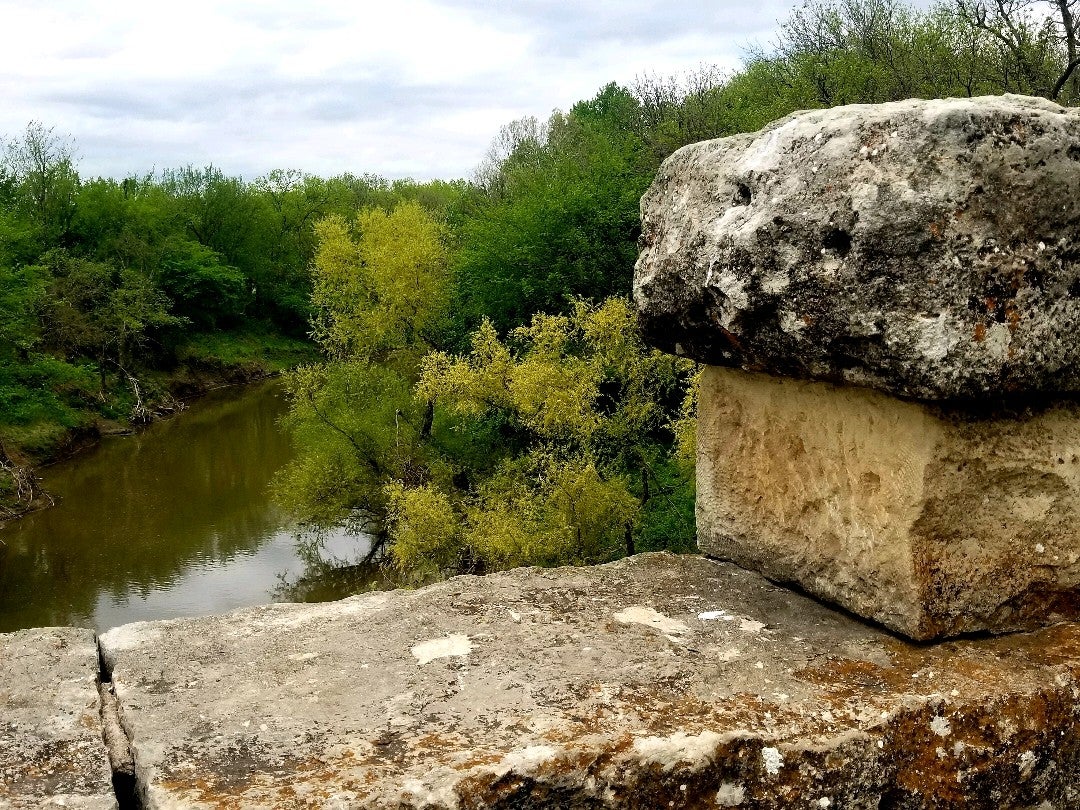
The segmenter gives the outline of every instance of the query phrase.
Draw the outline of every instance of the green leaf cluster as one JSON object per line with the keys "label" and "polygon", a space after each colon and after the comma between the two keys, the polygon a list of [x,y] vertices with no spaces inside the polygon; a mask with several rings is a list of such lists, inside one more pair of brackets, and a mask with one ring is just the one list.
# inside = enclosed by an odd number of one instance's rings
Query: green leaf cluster
{"label": "green leaf cluster", "polygon": [[[422,399],[434,403],[447,431],[470,431],[474,425],[495,422],[501,428],[488,454],[489,463],[451,491],[458,515],[453,534],[464,558],[481,561],[486,567],[604,561],[634,548],[643,514],[656,506],[638,482],[651,479],[670,442],[671,403],[678,403],[693,371],[692,363],[644,347],[637,329],[634,313],[627,299],[612,297],[597,305],[578,299],[569,315],[536,314],[530,324],[513,330],[504,342],[488,321],[473,334],[470,352],[457,356],[435,351],[425,358],[415,393]],[[398,526],[408,525],[408,502],[404,502],[390,531],[397,565],[412,565],[415,543],[398,546]]]}
{"label": "green leaf cluster", "polygon": [[[209,375],[237,376],[277,368],[296,354],[300,341],[309,345],[313,311],[311,267],[318,242],[314,223],[331,215],[357,224],[359,212],[377,204],[405,203],[442,211],[461,193],[462,183],[390,181],[371,175],[318,178],[295,171],[276,171],[248,183],[213,168],[187,167],[121,180],[79,177],[72,140],[35,121],[17,136],[0,141],[0,441],[19,463],[47,458],[70,429],[87,427],[98,419],[148,418],[157,407],[171,407],[167,387],[198,388]],[[385,329],[412,328],[411,313],[392,313],[383,319]],[[377,217],[361,227],[380,228]],[[401,266],[387,270],[393,280]]]}
{"label": "green leaf cluster", "polygon": [[[471,336],[468,352],[429,351],[411,376],[401,365],[373,361],[362,350],[353,357],[299,370],[289,377],[294,405],[290,417],[302,456],[278,480],[279,497],[306,520],[324,525],[357,506],[376,519],[398,570],[486,570],[525,564],[589,563],[612,559],[643,543],[646,547],[685,546],[692,537],[692,521],[662,540],[656,532],[659,523],[672,532],[676,524],[657,520],[653,513],[667,509],[666,497],[689,488],[686,474],[670,456],[671,422],[683,400],[694,364],[644,347],[628,300],[612,297],[597,305],[578,299],[568,315],[539,314],[503,339],[486,319]],[[370,231],[345,254],[357,263]],[[367,317],[355,311],[352,298],[349,311],[361,324]],[[345,244],[339,231],[327,230],[338,244]]]}

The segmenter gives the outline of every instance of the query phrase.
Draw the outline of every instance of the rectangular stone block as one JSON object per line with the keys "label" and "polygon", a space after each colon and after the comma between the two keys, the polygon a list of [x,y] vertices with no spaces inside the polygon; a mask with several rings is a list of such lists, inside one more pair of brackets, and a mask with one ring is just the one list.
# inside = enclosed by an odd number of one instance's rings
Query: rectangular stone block
{"label": "rectangular stone block", "polygon": [[898,399],[869,389],[790,379],[709,366],[703,375],[698,422],[698,535],[702,552],[759,571],[917,640],[981,631],[1000,632],[1027,629],[1080,615],[1080,406],[1069,401],[972,414]]}

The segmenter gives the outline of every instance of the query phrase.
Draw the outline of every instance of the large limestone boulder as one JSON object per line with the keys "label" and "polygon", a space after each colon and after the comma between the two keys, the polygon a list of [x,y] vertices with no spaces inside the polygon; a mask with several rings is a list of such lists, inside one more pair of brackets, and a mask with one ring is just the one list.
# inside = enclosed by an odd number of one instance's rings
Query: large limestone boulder
{"label": "large limestone boulder", "polygon": [[635,292],[647,331],[656,345],[710,364],[872,386],[900,395],[930,399],[983,396],[1000,392],[1080,390],[1080,121],[1080,113],[1040,99],[1006,96],[856,106],[797,113],[758,132],[685,146],[666,161],[642,202],[643,250],[636,271]]}
{"label": "large limestone boulder", "polygon": [[889,103],[798,113],[755,133],[687,146],[667,160],[643,201],[643,250],[636,269],[635,294],[652,343],[709,364],[699,401],[698,530],[702,550],[763,572],[919,640],[977,631],[1006,632],[1080,615],[1080,404],[1080,142],[1080,113],[1037,98],[1003,97]]}

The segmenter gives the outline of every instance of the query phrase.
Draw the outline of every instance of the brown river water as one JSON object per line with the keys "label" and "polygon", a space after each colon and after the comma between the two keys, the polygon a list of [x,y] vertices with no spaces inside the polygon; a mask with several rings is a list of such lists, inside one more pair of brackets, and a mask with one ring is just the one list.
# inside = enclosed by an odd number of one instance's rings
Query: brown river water
{"label": "brown river water", "polygon": [[[106,438],[97,448],[43,471],[43,485],[57,499],[57,506],[27,516],[0,529],[0,633],[33,626],[72,625],[103,629],[134,621],[210,614],[291,596],[288,586],[310,574],[312,555],[302,553],[295,529],[272,502],[267,488],[272,477],[291,457],[290,441],[278,422],[287,408],[278,383],[272,382],[214,392],[167,421],[156,423],[136,435]],[[340,534],[326,537],[318,554],[323,562],[348,564],[364,556],[368,540]],[[305,598],[335,598],[345,594],[332,587],[308,589]]]}

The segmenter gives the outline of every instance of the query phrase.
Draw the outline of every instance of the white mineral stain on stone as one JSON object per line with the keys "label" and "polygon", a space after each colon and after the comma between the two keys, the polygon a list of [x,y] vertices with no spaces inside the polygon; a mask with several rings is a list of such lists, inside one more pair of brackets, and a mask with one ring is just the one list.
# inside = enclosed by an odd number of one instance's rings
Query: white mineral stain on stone
{"label": "white mineral stain on stone", "polygon": [[715,797],[715,803],[720,807],[728,808],[741,806],[745,798],[745,790],[743,786],[735,783],[722,783]]}
{"label": "white mineral stain on stone", "polygon": [[775,272],[765,275],[761,282],[762,290],[768,294],[774,295],[784,291],[791,284],[791,277],[788,273],[780,272]]}
{"label": "white mineral stain on stone", "polygon": [[1018,759],[1019,770],[1021,778],[1026,778],[1030,776],[1037,761],[1036,757],[1032,751],[1028,750],[1021,753]]}
{"label": "white mineral stain on stone", "polygon": [[947,718],[938,716],[934,718],[930,723],[930,728],[932,732],[941,737],[948,737],[951,733],[951,726]]}
{"label": "white mineral stain on stone", "polygon": [[777,748],[773,747],[764,747],[761,752],[763,766],[767,774],[771,776],[776,776],[783,765],[783,757]]}
{"label": "white mineral stain on stone", "polygon": [[790,334],[795,334],[806,328],[806,321],[795,312],[790,310],[781,310],[779,314],[780,329],[784,332]]}
{"label": "white mineral stain on stone", "polygon": [[557,750],[551,746],[543,745],[536,745],[507,753],[499,764],[516,773],[529,773],[542,764],[549,761],[557,756]]}
{"label": "white mineral stain on stone", "polygon": [[744,632],[756,634],[761,632],[765,628],[765,624],[751,619],[744,619],[746,618],[740,620],[740,629]]}
{"label": "white mineral stain on stone", "polygon": [[942,312],[937,317],[919,317],[916,321],[916,339],[918,351],[927,360],[936,361],[944,359],[952,348],[957,344],[958,338],[954,331],[949,326],[946,313]]}
{"label": "white mineral stain on stone", "polygon": [[772,130],[763,137],[759,137],[747,151],[738,168],[739,173],[746,174],[753,172],[767,172],[776,168],[778,164],[777,148],[781,133],[791,124]]}
{"label": "white mineral stain on stone", "polygon": [[832,802],[831,798],[827,797],[822,797],[817,800],[817,806],[821,808],[828,808],[832,806]]}
{"label": "white mineral stain on stone", "polygon": [[100,641],[109,656],[115,652],[122,652],[137,648],[140,644],[153,642],[162,636],[161,630],[153,628],[150,622],[142,621],[119,626],[108,631],[100,636]]}
{"label": "white mineral stain on stone", "polygon": [[713,611],[707,611],[699,613],[697,617],[699,620],[706,621],[722,619],[729,621],[735,618],[725,610],[715,610]]}
{"label": "white mineral stain on stone", "polygon": [[749,303],[749,297],[746,291],[746,280],[738,275],[734,269],[726,268],[715,277],[715,286],[728,298],[731,305],[738,309],[745,309]]}
{"label": "white mineral stain on stone", "polygon": [[994,323],[987,328],[985,338],[983,342],[984,351],[993,359],[999,361],[1007,358],[1012,338],[1012,333],[1006,324]]}
{"label": "white mineral stain on stone", "polygon": [[472,652],[472,643],[468,636],[463,634],[454,634],[443,638],[434,639],[414,645],[411,649],[412,654],[417,660],[419,665],[423,666],[433,660],[449,657],[466,656]]}
{"label": "white mineral stain on stone", "polygon": [[673,770],[678,764],[688,762],[696,764],[703,764],[709,762],[712,755],[724,739],[720,734],[709,730],[697,735],[691,735],[684,732],[678,732],[668,737],[645,737],[636,739],[633,746],[634,751],[641,759],[642,765],[657,764],[666,772]]}
{"label": "white mineral stain on stone", "polygon": [[382,609],[390,602],[391,598],[387,592],[360,595],[342,600],[336,604],[338,615],[354,615],[367,613]]}
{"label": "white mineral stain on stone", "polygon": [[684,622],[671,618],[660,613],[653,608],[641,605],[633,605],[613,615],[616,620],[623,623],[635,623],[651,627],[666,635],[684,633],[689,632],[689,628]]}
{"label": "white mineral stain on stone", "polygon": [[456,782],[456,773],[445,766],[436,766],[426,777],[427,784],[416,777],[406,779],[401,787],[402,798],[412,799],[414,804],[420,806],[454,808],[459,807],[459,800],[453,789]]}

